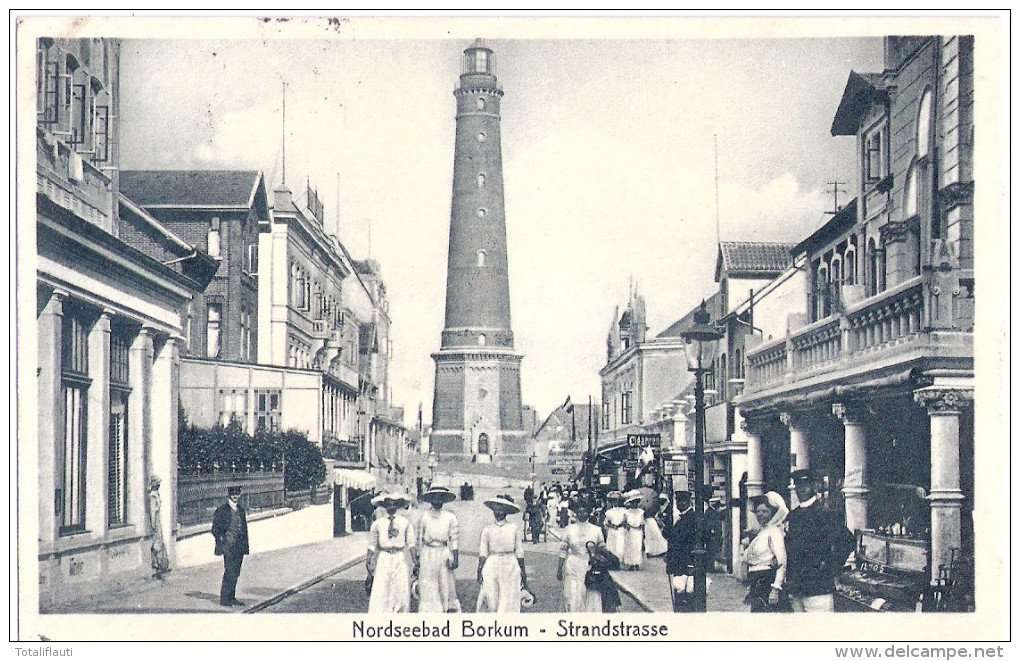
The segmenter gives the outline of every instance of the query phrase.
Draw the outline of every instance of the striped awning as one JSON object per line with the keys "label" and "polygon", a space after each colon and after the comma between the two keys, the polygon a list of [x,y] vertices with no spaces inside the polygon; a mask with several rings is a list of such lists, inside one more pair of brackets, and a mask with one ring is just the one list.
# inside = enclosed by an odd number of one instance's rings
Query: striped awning
{"label": "striped awning", "polygon": [[376,478],[366,471],[338,468],[334,470],[334,476],[333,480],[334,484],[349,488],[353,488],[361,490],[366,490],[374,488],[377,483]]}

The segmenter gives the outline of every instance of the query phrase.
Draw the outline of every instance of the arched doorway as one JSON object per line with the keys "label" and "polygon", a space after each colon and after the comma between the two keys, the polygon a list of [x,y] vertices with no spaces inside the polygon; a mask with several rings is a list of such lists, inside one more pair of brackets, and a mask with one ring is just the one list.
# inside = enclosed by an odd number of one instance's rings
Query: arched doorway
{"label": "arched doorway", "polygon": [[487,434],[483,432],[479,435],[477,443],[477,453],[486,455],[489,454],[489,438]]}

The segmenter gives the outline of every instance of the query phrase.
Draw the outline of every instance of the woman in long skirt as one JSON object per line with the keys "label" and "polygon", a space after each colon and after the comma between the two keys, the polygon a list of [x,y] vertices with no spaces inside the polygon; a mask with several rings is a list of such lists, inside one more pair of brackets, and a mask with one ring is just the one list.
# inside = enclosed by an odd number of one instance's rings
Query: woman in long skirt
{"label": "woman in long skirt", "polygon": [[415,546],[415,533],[409,520],[396,511],[411,504],[408,498],[400,494],[391,493],[377,496],[372,502],[385,508],[386,514],[375,521],[370,528],[367,562],[368,571],[373,577],[368,613],[410,612],[410,584],[411,566],[408,561],[408,554],[414,566],[418,563]]}
{"label": "woman in long skirt", "polygon": [[664,495],[660,495],[658,501],[648,504],[645,508],[644,536],[645,552],[646,557],[656,557],[665,555],[667,548],[667,541],[663,534],[659,521],[659,515],[664,505],[668,503],[668,498]]}
{"label": "woman in long skirt", "polygon": [[789,511],[782,497],[777,492],[769,492],[751,500],[755,515],[760,527],[753,539],[742,539],[742,559],[748,566],[749,591],[746,599],[750,604],[750,612],[793,612],[790,602],[783,590],[785,582],[787,559],[784,534],[782,524]]}
{"label": "woman in long skirt", "polygon": [[522,536],[516,525],[507,520],[508,515],[520,513],[521,509],[504,495],[483,501],[494,513],[495,522],[482,530],[479,546],[479,562],[477,579],[481,586],[476,607],[476,612],[521,612],[521,589],[527,587],[527,581]]}
{"label": "woman in long skirt", "polygon": [[625,497],[624,503],[626,507],[625,520],[625,535],[624,552],[620,562],[628,570],[639,570],[644,558],[644,528],[645,520],[641,494],[635,491],[630,491]]}
{"label": "woman in long skirt", "polygon": [[604,546],[605,542],[602,530],[590,522],[591,508],[586,502],[581,501],[574,504],[577,521],[568,525],[563,534],[559,554],[560,560],[557,572],[557,579],[563,581],[564,608],[565,612],[602,612],[602,604],[601,595],[598,591],[587,588],[585,584],[585,576],[589,568],[589,554],[587,548],[588,541]]}
{"label": "woman in long skirt", "polygon": [[621,506],[622,494],[618,491],[611,491],[607,496],[609,507],[605,513],[604,524],[607,549],[622,561],[624,555],[625,537],[625,522],[626,508]]}
{"label": "woman in long skirt", "polygon": [[150,531],[152,538],[150,552],[151,567],[153,571],[153,578],[162,580],[165,574],[170,571],[170,562],[162,530],[161,517],[161,498],[159,492],[161,480],[157,475],[151,475],[149,486],[149,515]]}
{"label": "woman in long skirt", "polygon": [[419,591],[419,603],[418,612],[444,613],[460,611],[460,603],[457,598],[454,570],[459,566],[459,522],[455,515],[443,509],[443,505],[456,499],[456,494],[443,487],[433,487],[422,495],[421,499],[430,504],[430,508],[422,516],[418,526],[419,557],[420,567],[418,579]]}

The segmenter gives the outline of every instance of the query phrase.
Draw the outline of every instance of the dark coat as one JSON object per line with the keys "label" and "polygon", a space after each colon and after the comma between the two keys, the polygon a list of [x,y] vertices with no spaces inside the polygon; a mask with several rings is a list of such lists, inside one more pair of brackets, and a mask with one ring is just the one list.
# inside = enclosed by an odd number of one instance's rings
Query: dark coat
{"label": "dark coat", "polygon": [[855,537],[845,526],[839,514],[825,508],[821,502],[816,500],[811,506],[794,508],[788,516],[788,530],[786,538],[787,560],[786,581],[790,595],[812,596],[832,593],[834,582],[855,546]]}
{"label": "dark coat", "polygon": [[219,556],[229,552],[233,555],[245,555],[249,553],[248,529],[244,507],[238,505],[237,510],[240,517],[241,525],[240,535],[231,548],[227,549],[225,537],[230,524],[231,516],[231,507],[225,503],[215,510],[213,518],[212,531],[215,541],[215,554]]}
{"label": "dark coat", "polygon": [[692,575],[695,560],[693,553],[696,546],[697,534],[697,525],[694,510],[690,509],[678,517],[676,521],[665,529],[665,535],[667,542],[667,549],[665,558],[666,570],[669,575]]}

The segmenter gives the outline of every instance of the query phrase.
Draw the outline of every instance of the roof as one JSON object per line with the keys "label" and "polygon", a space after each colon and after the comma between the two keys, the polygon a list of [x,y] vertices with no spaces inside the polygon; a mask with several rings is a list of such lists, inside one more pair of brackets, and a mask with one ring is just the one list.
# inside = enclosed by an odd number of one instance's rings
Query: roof
{"label": "roof", "polygon": [[831,127],[831,136],[842,136],[856,135],[865,114],[873,103],[886,101],[887,97],[884,87],[882,75],[870,73],[860,74],[851,70]]}
{"label": "roof", "polygon": [[[681,333],[693,325],[693,315],[700,307],[700,302],[682,317],[656,336],[657,339],[662,338],[681,337]],[[710,315],[711,320],[716,321],[723,317],[722,304],[722,296],[720,292],[716,292],[705,300],[706,308]]]}
{"label": "roof", "polygon": [[721,242],[717,259],[715,281],[720,282],[724,272],[727,277],[742,277],[773,278],[791,264],[790,251],[794,244],[765,242]]}
{"label": "roof", "polygon": [[830,218],[827,222],[805,239],[791,249],[791,256],[795,257],[805,253],[810,253],[827,244],[844,233],[848,229],[857,223],[857,197],[851,201]]}
{"label": "roof", "polygon": [[127,170],[120,173],[120,190],[137,203],[144,207],[209,208],[224,208],[249,209],[256,203],[255,196],[264,179],[260,171],[234,170]]}

